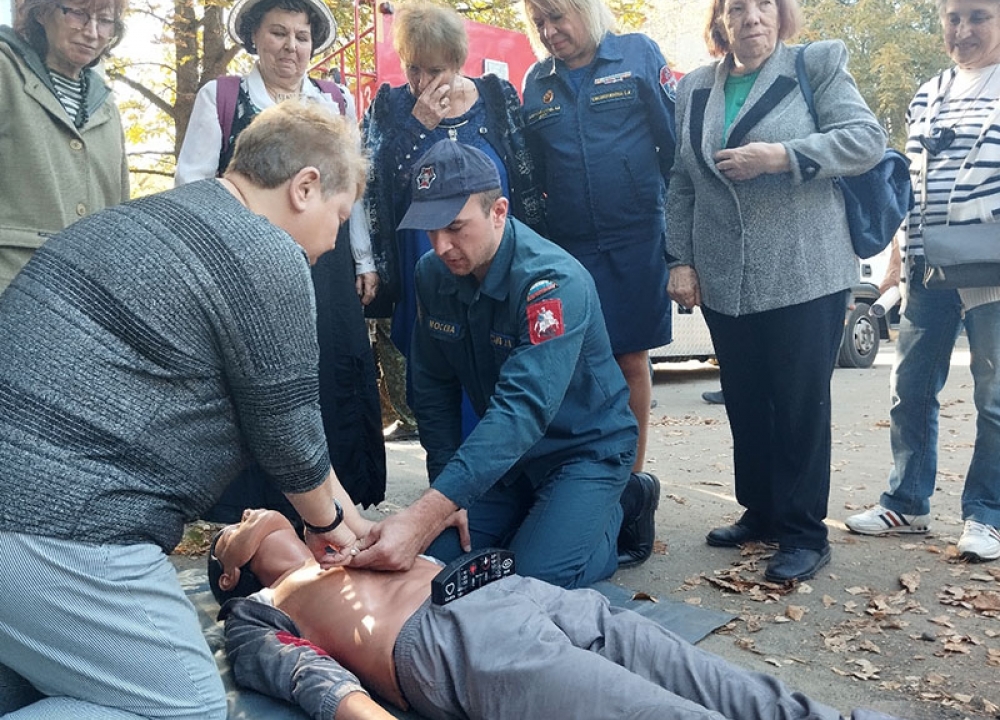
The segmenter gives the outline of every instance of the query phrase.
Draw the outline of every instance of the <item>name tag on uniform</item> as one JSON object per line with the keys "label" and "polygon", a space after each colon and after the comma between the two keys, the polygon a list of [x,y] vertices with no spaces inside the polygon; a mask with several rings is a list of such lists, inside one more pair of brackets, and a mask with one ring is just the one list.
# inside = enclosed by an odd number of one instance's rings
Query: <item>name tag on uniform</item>
{"label": "name tag on uniform", "polygon": [[533,124],[541,121],[553,116],[558,116],[561,112],[561,105],[555,105],[543,107],[528,114],[527,124]]}
{"label": "name tag on uniform", "polygon": [[512,335],[505,334],[495,331],[491,331],[490,336],[490,341],[495,349],[510,351],[513,347],[514,339]]}
{"label": "name tag on uniform", "polygon": [[632,87],[622,87],[594,94],[590,98],[590,102],[591,106],[630,100],[636,97],[636,90],[633,85]]}
{"label": "name tag on uniform", "polygon": [[442,339],[449,340],[455,340],[459,338],[461,334],[461,325],[454,322],[430,317],[427,320],[427,326],[432,336]]}

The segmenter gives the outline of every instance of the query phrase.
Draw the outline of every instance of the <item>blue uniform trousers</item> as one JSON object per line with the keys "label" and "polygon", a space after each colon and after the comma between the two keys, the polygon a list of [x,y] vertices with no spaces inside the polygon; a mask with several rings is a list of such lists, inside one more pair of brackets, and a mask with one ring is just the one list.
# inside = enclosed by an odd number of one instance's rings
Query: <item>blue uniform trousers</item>
{"label": "blue uniform trousers", "polygon": [[[566,588],[586,586],[612,575],[617,568],[617,538],[622,520],[622,510],[619,499],[628,480],[635,451],[614,455],[601,461],[573,460],[554,469],[541,485],[536,487],[523,475],[510,483],[498,482],[468,509],[473,548],[504,547],[516,552],[518,574],[536,577]],[[430,545],[426,553],[447,562],[462,554],[456,530],[449,529]]]}

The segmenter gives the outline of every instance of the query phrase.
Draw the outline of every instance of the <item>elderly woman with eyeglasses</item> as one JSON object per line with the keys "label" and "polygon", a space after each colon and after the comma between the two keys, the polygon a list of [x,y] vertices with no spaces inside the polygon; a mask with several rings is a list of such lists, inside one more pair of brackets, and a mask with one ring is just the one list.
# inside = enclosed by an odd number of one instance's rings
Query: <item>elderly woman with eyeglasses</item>
{"label": "elderly woman with eyeglasses", "polygon": [[19,6],[13,28],[0,26],[0,154],[3,170],[0,174],[0,293],[48,238],[80,218],[129,198],[128,170],[120,116],[109,89],[94,65],[122,38],[124,0],[26,0]]}

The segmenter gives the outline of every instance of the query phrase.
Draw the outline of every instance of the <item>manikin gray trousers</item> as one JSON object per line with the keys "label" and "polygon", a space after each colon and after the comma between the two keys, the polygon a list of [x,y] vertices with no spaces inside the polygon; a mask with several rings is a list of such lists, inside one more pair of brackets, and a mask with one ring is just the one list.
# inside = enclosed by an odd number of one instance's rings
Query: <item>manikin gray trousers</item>
{"label": "manikin gray trousers", "polygon": [[604,595],[592,590],[568,591],[531,578],[512,576],[486,586],[445,606],[425,605],[408,620],[396,643],[394,654],[399,685],[414,709],[431,719],[511,720],[569,718],[576,720],[842,720],[838,711],[790,691],[771,676],[745,671],[721,658],[697,648],[657,624],[631,611],[610,607]]}

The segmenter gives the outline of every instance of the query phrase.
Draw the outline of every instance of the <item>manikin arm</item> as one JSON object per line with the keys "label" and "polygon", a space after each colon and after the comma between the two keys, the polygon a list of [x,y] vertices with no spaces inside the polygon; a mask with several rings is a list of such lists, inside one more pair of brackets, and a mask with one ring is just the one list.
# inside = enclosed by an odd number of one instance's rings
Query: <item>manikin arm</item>
{"label": "manikin arm", "polygon": [[393,716],[371,699],[356,677],[325,652],[304,639],[293,621],[280,610],[252,599],[238,599],[227,602],[219,616],[225,619],[225,641],[226,651],[236,682],[240,685],[296,705],[315,720],[393,720]]}

